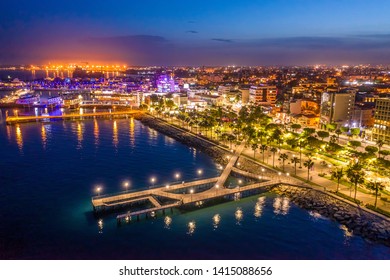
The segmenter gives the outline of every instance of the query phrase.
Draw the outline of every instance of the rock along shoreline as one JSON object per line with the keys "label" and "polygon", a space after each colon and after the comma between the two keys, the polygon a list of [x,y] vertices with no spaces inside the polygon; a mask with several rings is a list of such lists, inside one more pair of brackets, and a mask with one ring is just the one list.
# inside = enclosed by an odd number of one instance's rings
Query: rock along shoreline
{"label": "rock along shoreline", "polygon": [[[329,194],[307,187],[301,187],[280,185],[270,189],[279,195],[288,197],[294,203],[300,207],[309,211],[314,211],[347,227],[348,231],[354,234],[359,235],[368,240],[384,244],[390,247],[390,220],[382,218],[363,209],[348,203]],[[146,114],[136,118],[145,125],[175,139],[180,142],[200,150],[210,156],[218,163],[223,165],[227,163],[226,156],[231,153],[199,137],[195,137],[191,134],[177,128],[159,119]],[[240,157],[241,169],[249,172],[260,174],[261,165],[247,159]],[[267,171],[276,172],[269,170],[267,167]]]}

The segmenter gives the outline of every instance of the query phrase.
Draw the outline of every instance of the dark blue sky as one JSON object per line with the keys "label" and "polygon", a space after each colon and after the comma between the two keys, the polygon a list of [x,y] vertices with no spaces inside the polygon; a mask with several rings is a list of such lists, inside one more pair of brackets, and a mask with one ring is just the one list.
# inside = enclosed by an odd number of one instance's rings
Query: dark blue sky
{"label": "dark blue sky", "polygon": [[44,0],[38,1],[20,0],[1,3],[0,22],[0,64],[21,63],[74,62],[87,61],[91,62],[122,63],[134,65],[279,65],[327,63],[325,64],[356,64],[361,63],[390,64],[390,1],[382,0],[340,0],[336,1],[326,0],[288,0],[194,1],[159,1],[103,0],[63,1]]}

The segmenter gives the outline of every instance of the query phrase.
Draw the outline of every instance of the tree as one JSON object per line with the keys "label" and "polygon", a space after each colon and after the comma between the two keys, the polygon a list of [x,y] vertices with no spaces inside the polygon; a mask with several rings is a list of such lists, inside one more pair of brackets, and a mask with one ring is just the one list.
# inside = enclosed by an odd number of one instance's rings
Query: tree
{"label": "tree", "polygon": [[304,162],[304,166],[306,167],[308,171],[306,172],[308,172],[307,175],[307,181],[309,181],[309,179],[310,169],[314,166],[314,162],[313,160],[309,158],[309,159]]}
{"label": "tree", "polygon": [[337,136],[338,141],[339,139],[339,138],[342,133],[343,132],[339,129],[337,129],[336,128],[335,133]]}
{"label": "tree", "polygon": [[351,128],[350,131],[351,135],[356,136],[358,136],[360,133],[360,128]]}
{"label": "tree", "polygon": [[282,170],[284,173],[285,169],[285,160],[289,159],[288,158],[288,155],[285,153],[281,153],[279,157],[280,160],[282,160]]}
{"label": "tree", "polygon": [[349,127],[341,127],[340,130],[342,133],[347,133],[349,131]]}
{"label": "tree", "polygon": [[329,143],[333,144],[337,142],[338,138],[336,135],[331,135],[330,138]]}
{"label": "tree", "polygon": [[259,147],[257,143],[253,143],[252,146],[251,146],[254,153],[254,157],[255,159],[255,155],[256,151]]}
{"label": "tree", "polygon": [[384,187],[385,187],[383,183],[378,181],[368,181],[366,184],[366,186],[370,189],[375,191],[375,203],[374,205],[376,209],[377,203],[378,192],[384,189]]}
{"label": "tree", "polygon": [[365,149],[365,151],[371,154],[376,154],[374,153],[378,152],[378,148],[374,146],[366,146]]}
{"label": "tree", "polygon": [[276,151],[277,153],[277,148],[276,147],[272,147],[270,150],[273,154],[273,167],[275,167],[274,165],[275,155]]}
{"label": "tree", "polygon": [[289,127],[291,127],[291,130],[292,128],[294,132],[295,132],[302,127],[301,126],[300,124],[293,124]]}
{"label": "tree", "polygon": [[318,137],[320,137],[323,142],[323,139],[329,137],[329,132],[325,131],[318,131],[317,133]]}
{"label": "tree", "polygon": [[377,143],[379,154],[381,150],[381,148],[384,144],[384,141],[381,139],[380,139],[376,141],[376,145]]}
{"label": "tree", "polygon": [[362,183],[364,182],[364,178],[365,174],[362,170],[362,165],[358,163],[356,163],[348,166],[346,174],[352,184],[354,184],[355,188],[354,198],[356,201],[357,186]]}
{"label": "tree", "polygon": [[359,141],[355,141],[353,140],[348,142],[348,146],[353,147],[351,148],[356,148],[361,146],[361,142]]}
{"label": "tree", "polygon": [[260,147],[261,152],[262,150],[263,158],[263,162],[265,162],[264,156],[265,158],[265,152],[268,148],[268,146],[264,144],[263,143]]}
{"label": "tree", "polygon": [[298,159],[294,154],[294,156],[291,160],[291,164],[292,162],[294,164],[295,174],[296,176],[297,167],[297,163],[300,163],[300,159]]}
{"label": "tree", "polygon": [[306,137],[310,136],[315,133],[315,129],[313,128],[309,128],[307,127],[303,129],[304,136]]}
{"label": "tree", "polygon": [[343,172],[343,168],[339,169],[336,169],[331,171],[331,177],[332,179],[336,179],[337,181],[337,187],[336,192],[337,194],[339,190],[339,186],[341,178],[345,175],[344,170]]}
{"label": "tree", "polygon": [[333,123],[330,123],[326,125],[326,128],[330,131],[335,131],[337,127],[337,124]]}
{"label": "tree", "polygon": [[378,151],[378,154],[382,155],[382,156],[384,160],[386,156],[390,155],[390,151],[388,150],[382,150]]}

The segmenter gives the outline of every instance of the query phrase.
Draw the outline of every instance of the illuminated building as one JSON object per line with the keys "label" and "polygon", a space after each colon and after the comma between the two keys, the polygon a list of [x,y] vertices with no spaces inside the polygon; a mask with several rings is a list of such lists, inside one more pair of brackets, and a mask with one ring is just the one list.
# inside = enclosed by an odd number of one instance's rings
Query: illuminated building
{"label": "illuminated building", "polygon": [[376,101],[374,120],[374,126],[372,132],[372,136],[373,140],[382,140],[387,143],[390,143],[390,99],[386,98],[378,98]]}
{"label": "illuminated building", "polygon": [[249,90],[249,101],[254,103],[257,105],[267,106],[271,106],[274,107],[275,105],[277,92],[277,88],[274,86],[252,86]]}
{"label": "illuminated building", "polygon": [[321,124],[325,125],[331,123],[335,123],[341,126],[350,126],[354,110],[355,102],[356,90],[349,89],[344,92],[340,92],[336,93],[332,92],[324,92],[321,97],[321,111],[320,109],[321,117]]}

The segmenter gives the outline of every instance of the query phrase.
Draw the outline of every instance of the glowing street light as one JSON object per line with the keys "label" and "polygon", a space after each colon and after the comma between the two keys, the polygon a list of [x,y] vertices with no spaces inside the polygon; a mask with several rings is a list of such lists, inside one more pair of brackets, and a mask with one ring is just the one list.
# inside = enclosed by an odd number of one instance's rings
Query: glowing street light
{"label": "glowing street light", "polygon": [[198,169],[197,171],[198,175],[202,175],[203,171],[202,169]]}
{"label": "glowing street light", "polygon": [[216,196],[219,188],[219,185],[217,183],[215,187],[216,189]]}
{"label": "glowing street light", "polygon": [[130,185],[130,182],[127,180],[123,182],[123,186],[126,190],[127,192]]}
{"label": "glowing street light", "polygon": [[97,186],[96,189],[97,195],[100,196],[100,191],[101,193],[102,187],[101,186]]}
{"label": "glowing street light", "polygon": [[155,177],[151,177],[150,182],[151,180],[152,186],[153,188],[154,186],[155,181],[156,183],[156,178]]}
{"label": "glowing street light", "polygon": [[191,203],[192,201],[192,195],[194,192],[194,190],[192,189],[190,190],[191,198]]}
{"label": "glowing street light", "polygon": [[180,173],[176,173],[175,176],[175,177],[177,181],[180,177]]}

